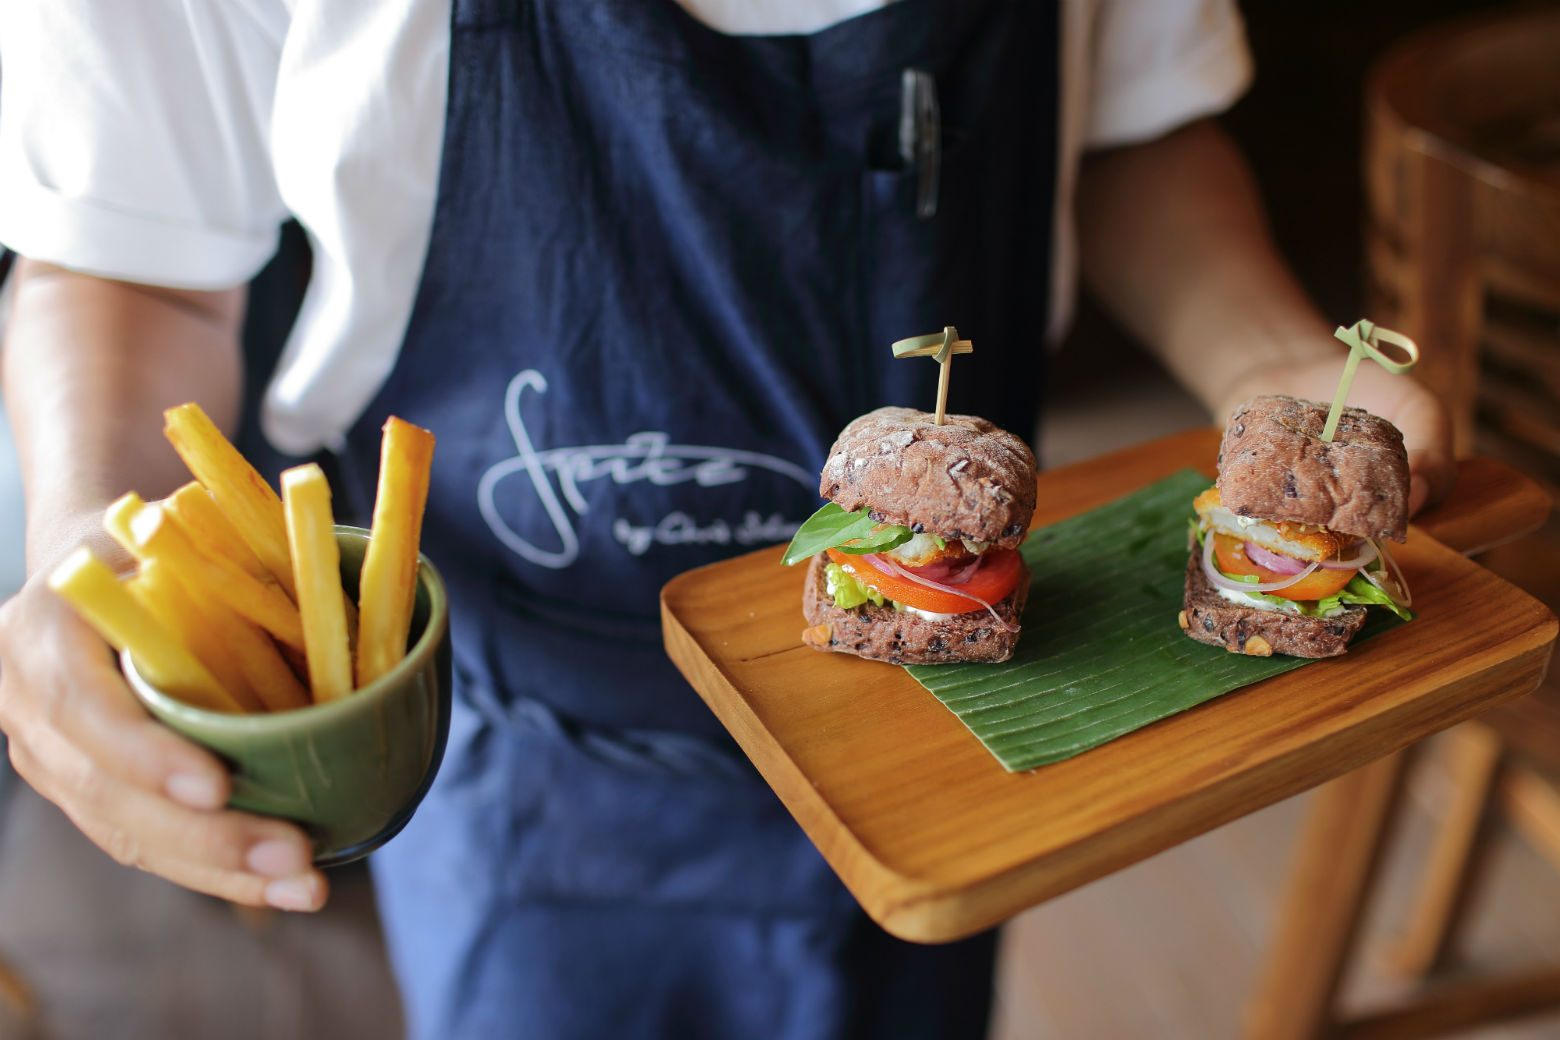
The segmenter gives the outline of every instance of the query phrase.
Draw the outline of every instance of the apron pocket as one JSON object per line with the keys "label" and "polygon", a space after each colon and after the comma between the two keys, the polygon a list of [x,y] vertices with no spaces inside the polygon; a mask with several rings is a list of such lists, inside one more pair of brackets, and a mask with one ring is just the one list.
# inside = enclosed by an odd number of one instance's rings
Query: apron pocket
{"label": "apron pocket", "polygon": [[526,701],[517,707],[504,739],[515,744],[517,758],[546,757],[547,769],[526,771],[529,778],[545,777],[545,790],[516,793],[519,804],[534,807],[513,820],[502,886],[506,898],[521,900],[629,901],[650,905],[693,905],[714,910],[809,916],[848,908],[854,904],[813,845],[740,753],[715,740],[658,731],[615,731],[570,725],[538,703]]}

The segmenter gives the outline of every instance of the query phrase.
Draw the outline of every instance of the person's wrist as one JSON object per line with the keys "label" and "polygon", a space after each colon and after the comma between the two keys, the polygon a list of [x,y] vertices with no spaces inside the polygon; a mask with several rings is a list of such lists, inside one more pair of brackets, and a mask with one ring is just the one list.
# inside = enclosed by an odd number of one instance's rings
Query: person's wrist
{"label": "person's wrist", "polygon": [[78,546],[86,545],[101,559],[117,570],[125,570],[130,564],[129,554],[106,532],[102,521],[108,502],[74,504],[67,507],[30,509],[28,514],[25,559],[27,572],[30,576],[51,568]]}

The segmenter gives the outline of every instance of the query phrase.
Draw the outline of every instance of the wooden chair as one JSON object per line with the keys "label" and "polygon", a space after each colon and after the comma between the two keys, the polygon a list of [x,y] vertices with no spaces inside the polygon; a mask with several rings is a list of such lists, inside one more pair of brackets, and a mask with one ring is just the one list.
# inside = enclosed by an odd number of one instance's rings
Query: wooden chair
{"label": "wooden chair", "polygon": [[[1373,67],[1366,88],[1365,171],[1368,217],[1366,244],[1371,319],[1413,336],[1423,351],[1418,373],[1452,408],[1460,457],[1478,451],[1510,462],[1532,475],[1560,502],[1560,6],[1528,6],[1417,32],[1388,51]],[[1407,756],[1397,755],[1321,789],[1316,820],[1341,818],[1322,811],[1329,802],[1350,806],[1352,821],[1339,833],[1305,834],[1274,951],[1248,1018],[1249,1035],[1264,1038],[1399,1038],[1441,1036],[1495,1020],[1560,1008],[1560,959],[1524,973],[1450,983],[1440,977],[1478,884],[1495,818],[1503,818],[1560,868],[1560,791],[1543,769],[1560,770],[1560,692],[1550,688],[1463,725],[1435,741],[1433,766],[1448,771],[1453,796],[1441,819],[1406,929],[1387,961],[1422,984],[1403,1002],[1345,1022],[1335,1000],[1369,904],[1370,884],[1402,800]],[[1500,568],[1494,554],[1483,558],[1553,607],[1560,599],[1560,579],[1534,588],[1534,575],[1560,575],[1560,537],[1552,524],[1522,544],[1514,567]]]}

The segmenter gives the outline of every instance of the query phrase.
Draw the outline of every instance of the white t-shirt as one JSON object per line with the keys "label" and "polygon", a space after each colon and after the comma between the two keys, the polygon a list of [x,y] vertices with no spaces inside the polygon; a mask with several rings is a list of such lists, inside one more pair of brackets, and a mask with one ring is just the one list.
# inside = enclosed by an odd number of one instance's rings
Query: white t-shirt
{"label": "white t-shirt", "polygon": [[[35,0],[0,4],[0,241],[23,255],[94,274],[173,287],[212,289],[246,283],[274,253],[280,223],[295,216],[310,235],[315,261],[303,308],[265,399],[263,426],[279,449],[301,454],[338,442],[392,369],[410,313],[432,223],[445,115],[450,0],[113,0]],[[1062,102],[1053,295],[1053,334],[1069,317],[1076,275],[1070,209],[1081,151],[1151,139],[1183,123],[1226,108],[1249,84],[1250,61],[1234,0],[1062,0]],[[894,0],[677,0],[717,31],[747,35],[813,32]]]}

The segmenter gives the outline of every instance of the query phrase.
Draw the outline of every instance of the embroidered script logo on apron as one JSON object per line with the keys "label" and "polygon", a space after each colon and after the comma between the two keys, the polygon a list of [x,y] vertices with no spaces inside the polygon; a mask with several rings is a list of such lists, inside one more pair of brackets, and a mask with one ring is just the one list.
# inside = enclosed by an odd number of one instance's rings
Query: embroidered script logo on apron
{"label": "embroidered script logo on apron", "polygon": [[[619,486],[644,481],[660,487],[692,482],[699,487],[715,487],[748,480],[751,469],[763,469],[795,481],[810,491],[815,490],[816,476],[788,460],[765,454],[721,447],[671,444],[665,432],[647,431],[632,434],[619,444],[587,445],[536,450],[521,415],[521,395],[528,389],[544,395],[548,383],[542,373],[529,368],[512,377],[505,394],[505,418],[518,454],[487,469],[478,485],[478,505],[485,522],[504,545],[531,563],[558,570],[573,564],[579,553],[579,536],[573,520],[590,509],[579,485],[609,477]],[[613,537],[632,554],[640,557],[654,545],[705,544],[761,545],[788,540],[801,522],[750,510],[737,520],[718,519],[702,524],[686,512],[677,509],[649,524],[637,524],[624,517],[613,518]],[[496,501],[497,489],[508,477],[525,475],[558,538],[558,548],[546,548],[526,539],[504,520]]]}

